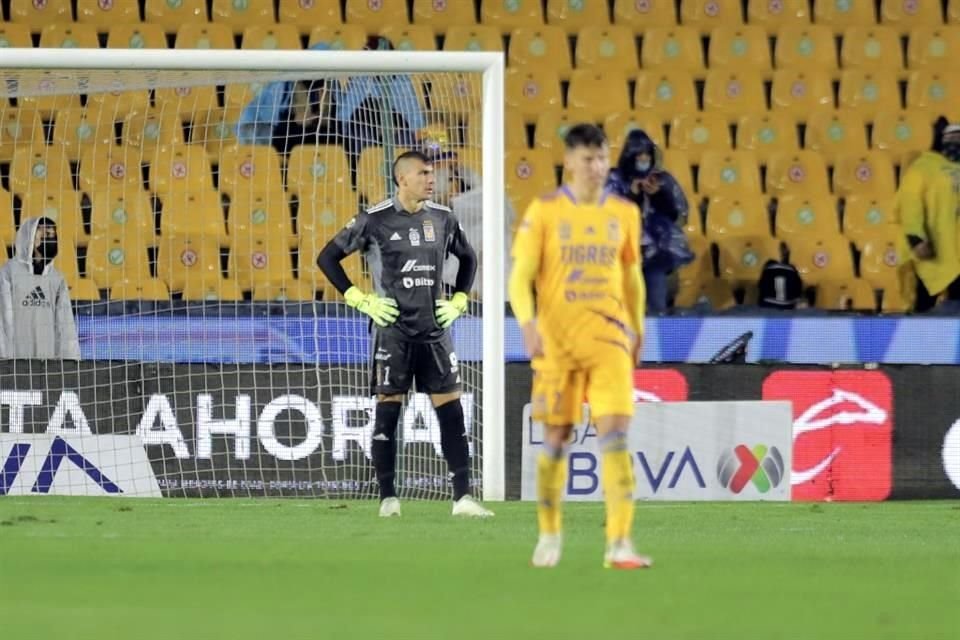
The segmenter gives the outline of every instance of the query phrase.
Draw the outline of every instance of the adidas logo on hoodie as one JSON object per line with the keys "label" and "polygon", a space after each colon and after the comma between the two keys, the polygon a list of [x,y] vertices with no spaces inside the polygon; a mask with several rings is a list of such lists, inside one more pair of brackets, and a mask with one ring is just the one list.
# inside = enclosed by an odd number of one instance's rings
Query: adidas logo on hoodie
{"label": "adidas logo on hoodie", "polygon": [[36,286],[22,301],[22,306],[27,307],[51,307],[50,303],[47,299],[44,292],[40,286]]}

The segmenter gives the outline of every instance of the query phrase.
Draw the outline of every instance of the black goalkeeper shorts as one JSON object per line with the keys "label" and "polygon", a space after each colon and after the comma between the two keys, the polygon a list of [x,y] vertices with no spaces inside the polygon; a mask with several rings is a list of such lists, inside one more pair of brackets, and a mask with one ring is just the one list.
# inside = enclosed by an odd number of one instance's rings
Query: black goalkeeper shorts
{"label": "black goalkeeper shorts", "polygon": [[377,331],[374,338],[373,359],[371,370],[371,390],[373,394],[389,395],[406,394],[415,383],[416,391],[429,394],[447,393],[459,390],[461,383],[459,365],[454,349],[452,338],[448,332],[437,342],[420,343],[404,340],[387,333]]}

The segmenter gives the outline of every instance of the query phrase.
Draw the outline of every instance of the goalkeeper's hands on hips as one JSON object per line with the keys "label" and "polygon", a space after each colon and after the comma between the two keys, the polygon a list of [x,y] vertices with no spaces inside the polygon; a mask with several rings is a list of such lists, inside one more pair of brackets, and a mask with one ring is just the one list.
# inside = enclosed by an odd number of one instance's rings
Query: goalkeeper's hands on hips
{"label": "goalkeeper's hands on hips", "polygon": [[396,301],[390,298],[381,297],[374,293],[365,293],[353,285],[344,295],[347,305],[369,316],[377,326],[385,327],[394,323],[399,316],[399,312]]}
{"label": "goalkeeper's hands on hips", "polygon": [[466,294],[462,292],[457,292],[448,300],[441,300],[436,302],[436,319],[440,327],[446,329],[467,310],[468,298]]}

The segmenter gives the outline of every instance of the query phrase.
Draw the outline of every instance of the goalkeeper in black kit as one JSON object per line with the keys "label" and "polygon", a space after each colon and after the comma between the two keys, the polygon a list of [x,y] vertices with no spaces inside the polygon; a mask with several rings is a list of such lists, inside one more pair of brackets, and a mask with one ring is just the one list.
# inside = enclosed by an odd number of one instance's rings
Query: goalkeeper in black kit
{"label": "goalkeeper in black kit", "polygon": [[[398,516],[402,513],[395,486],[397,431],[402,403],[415,379],[417,391],[429,393],[440,425],[442,450],[453,479],[453,516],[488,517],[494,515],[471,496],[468,443],[460,397],[461,378],[449,326],[467,310],[468,296],[477,271],[477,257],[451,209],[428,200],[434,189],[434,169],[424,154],[414,151],[401,154],[393,164],[393,178],[397,188],[395,197],[376,204],[354,218],[325,246],[318,258],[318,267],[343,295],[348,305],[368,315],[374,323],[371,387],[377,398],[371,451],[380,493],[380,517]],[[354,286],[339,263],[356,250],[364,252],[373,277],[375,292],[365,292]],[[443,299],[441,270],[448,253],[460,260],[453,296]]]}

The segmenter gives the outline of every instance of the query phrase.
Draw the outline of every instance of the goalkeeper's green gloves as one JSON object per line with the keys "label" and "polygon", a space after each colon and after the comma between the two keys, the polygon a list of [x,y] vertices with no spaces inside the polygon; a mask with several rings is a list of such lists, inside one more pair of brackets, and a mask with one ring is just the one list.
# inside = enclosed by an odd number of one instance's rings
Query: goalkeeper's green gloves
{"label": "goalkeeper's green gloves", "polygon": [[348,305],[367,315],[380,327],[385,327],[394,323],[399,316],[399,311],[395,300],[381,297],[374,293],[366,294],[354,285],[343,294]]}
{"label": "goalkeeper's green gloves", "polygon": [[441,328],[447,328],[467,310],[468,300],[468,296],[464,293],[456,292],[450,300],[441,300],[436,302],[436,320]]}

